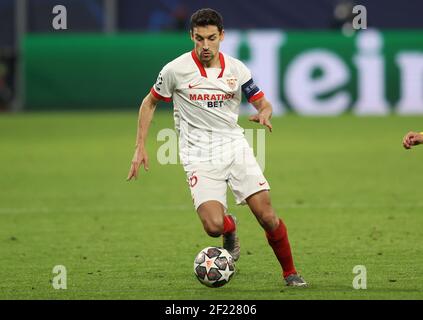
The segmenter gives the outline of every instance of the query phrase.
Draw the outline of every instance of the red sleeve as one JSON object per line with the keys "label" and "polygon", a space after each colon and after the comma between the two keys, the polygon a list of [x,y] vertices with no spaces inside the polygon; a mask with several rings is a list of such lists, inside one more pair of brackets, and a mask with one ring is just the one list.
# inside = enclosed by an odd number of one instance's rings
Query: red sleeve
{"label": "red sleeve", "polygon": [[172,100],[173,99],[169,97],[165,97],[156,92],[156,91],[153,86],[150,91],[153,96],[158,99],[166,102],[171,102]]}

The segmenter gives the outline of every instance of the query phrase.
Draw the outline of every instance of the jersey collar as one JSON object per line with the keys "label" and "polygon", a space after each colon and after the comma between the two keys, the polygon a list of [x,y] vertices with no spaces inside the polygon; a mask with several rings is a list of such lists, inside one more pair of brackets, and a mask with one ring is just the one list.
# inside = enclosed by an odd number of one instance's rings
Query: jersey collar
{"label": "jersey collar", "polygon": [[[195,50],[192,50],[191,55],[199,70],[201,75],[202,76],[207,78],[207,74],[204,67],[198,58],[195,52]],[[224,56],[223,54],[219,52],[219,59],[221,67],[221,71],[218,77],[219,78],[221,78],[223,75],[225,68],[225,61]]]}

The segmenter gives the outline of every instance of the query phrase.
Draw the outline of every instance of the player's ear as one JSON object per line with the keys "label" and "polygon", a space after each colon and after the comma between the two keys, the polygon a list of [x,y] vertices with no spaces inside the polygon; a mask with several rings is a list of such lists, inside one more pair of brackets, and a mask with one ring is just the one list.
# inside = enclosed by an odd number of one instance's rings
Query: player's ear
{"label": "player's ear", "polygon": [[224,29],[222,29],[222,31],[220,33],[220,41],[223,41],[224,40],[225,32],[224,34]]}

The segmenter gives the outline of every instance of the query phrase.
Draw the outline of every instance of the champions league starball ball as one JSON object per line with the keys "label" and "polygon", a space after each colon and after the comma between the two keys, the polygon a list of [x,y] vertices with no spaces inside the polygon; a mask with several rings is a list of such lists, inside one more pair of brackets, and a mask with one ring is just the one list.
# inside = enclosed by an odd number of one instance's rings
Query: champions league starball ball
{"label": "champions league starball ball", "polygon": [[223,286],[229,282],[235,273],[235,262],[231,254],[226,249],[218,247],[207,247],[200,251],[197,255],[194,261],[194,273],[197,279],[203,284],[209,287],[219,287]]}

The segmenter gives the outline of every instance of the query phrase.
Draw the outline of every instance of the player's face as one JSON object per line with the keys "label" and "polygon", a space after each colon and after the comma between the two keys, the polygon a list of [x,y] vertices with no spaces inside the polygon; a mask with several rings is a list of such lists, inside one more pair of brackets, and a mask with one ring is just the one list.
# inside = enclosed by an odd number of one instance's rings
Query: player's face
{"label": "player's face", "polygon": [[224,37],[224,31],[219,32],[217,26],[211,25],[203,27],[194,27],[191,33],[191,38],[194,42],[195,46],[195,50],[200,61],[204,64],[209,65],[217,59],[218,59],[218,56],[220,44]]}

